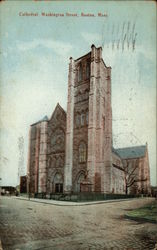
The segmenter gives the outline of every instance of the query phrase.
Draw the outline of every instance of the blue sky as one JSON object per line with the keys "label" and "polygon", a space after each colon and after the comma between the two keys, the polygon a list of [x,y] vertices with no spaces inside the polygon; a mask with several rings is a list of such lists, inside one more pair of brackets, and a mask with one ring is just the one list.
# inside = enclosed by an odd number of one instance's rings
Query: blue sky
{"label": "blue sky", "polygon": [[[1,52],[0,57],[0,82],[1,104],[0,110],[1,118],[0,124],[1,130],[0,142],[1,152],[1,162],[0,171],[3,185],[16,185],[17,181],[18,163],[19,159],[18,138],[24,136],[24,166],[25,172],[27,167],[28,139],[29,125],[39,120],[46,115],[50,117],[58,101],[66,111],[67,93],[68,69],[69,57],[77,58],[90,51],[91,44],[98,46],[103,46],[103,58],[106,64],[112,66],[112,98],[113,120],[113,142],[115,147],[120,147],[140,145],[148,142],[149,157],[151,172],[151,181],[155,186],[156,180],[156,26],[156,9],[155,2],[117,1],[89,1],[85,2],[59,1],[8,1],[0,3],[0,48]],[[77,13],[79,17],[45,17],[41,16],[41,12],[66,13]],[[19,16],[20,11],[21,13],[30,12],[38,13],[38,17]],[[81,12],[86,13],[93,13],[96,17],[81,17]],[[97,17],[98,11],[107,14],[107,17]],[[135,37],[135,50],[131,48]],[[124,50],[122,50],[122,37],[124,38]]]}

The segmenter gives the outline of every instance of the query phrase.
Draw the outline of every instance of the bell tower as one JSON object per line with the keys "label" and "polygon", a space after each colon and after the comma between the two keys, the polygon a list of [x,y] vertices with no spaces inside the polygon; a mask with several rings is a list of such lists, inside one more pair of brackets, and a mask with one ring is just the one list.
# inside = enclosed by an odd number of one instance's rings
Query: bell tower
{"label": "bell tower", "polygon": [[112,121],[111,98],[111,68],[106,66],[102,58],[102,47],[97,48],[93,44],[89,53],[75,60],[70,58],[69,68],[68,85],[67,119],[66,138],[66,159],[64,177],[64,192],[69,192],[74,191],[79,192],[83,191],[98,192],[111,192],[112,156]]}

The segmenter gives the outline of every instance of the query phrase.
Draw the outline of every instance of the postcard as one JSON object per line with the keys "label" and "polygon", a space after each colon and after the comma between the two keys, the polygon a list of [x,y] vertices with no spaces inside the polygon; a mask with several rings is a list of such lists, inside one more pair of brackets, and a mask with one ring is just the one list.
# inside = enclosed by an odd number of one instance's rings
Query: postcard
{"label": "postcard", "polygon": [[[156,1],[52,1],[48,0],[16,1],[9,1],[5,0],[0,2],[0,101],[0,132],[0,176],[2,220],[1,228],[2,234],[1,238],[4,249],[115,249],[154,249],[156,241],[152,236],[153,232],[157,233],[153,224],[149,222],[142,227],[136,222],[130,222],[125,217],[125,212],[153,202],[157,180],[156,156]],[[98,204],[115,199],[131,198],[140,197],[138,201],[135,199],[121,202]],[[91,200],[96,205],[89,206]]]}

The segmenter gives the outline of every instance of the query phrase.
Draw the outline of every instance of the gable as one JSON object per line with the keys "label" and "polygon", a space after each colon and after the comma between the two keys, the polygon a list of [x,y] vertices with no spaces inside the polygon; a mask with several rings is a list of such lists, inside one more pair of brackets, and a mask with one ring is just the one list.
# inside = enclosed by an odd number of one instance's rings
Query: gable
{"label": "gable", "polygon": [[66,123],[66,113],[63,109],[58,103],[48,123],[48,132],[47,136],[48,148],[48,154],[52,153],[63,152],[65,151],[65,141]]}
{"label": "gable", "polygon": [[52,122],[53,120],[57,121],[61,121],[65,120],[66,122],[66,113],[63,108],[59,105],[59,102],[56,106],[54,111],[49,121]]}

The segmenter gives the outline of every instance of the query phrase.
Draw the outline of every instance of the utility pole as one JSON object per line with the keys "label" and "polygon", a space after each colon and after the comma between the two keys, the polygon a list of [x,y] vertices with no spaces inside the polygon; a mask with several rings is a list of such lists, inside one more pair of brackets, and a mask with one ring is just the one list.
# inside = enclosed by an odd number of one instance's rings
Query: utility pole
{"label": "utility pole", "polygon": [[20,176],[21,176],[25,175],[24,170],[24,140],[23,136],[20,136],[18,139],[18,144],[19,154],[18,169],[18,183],[20,183]]}

